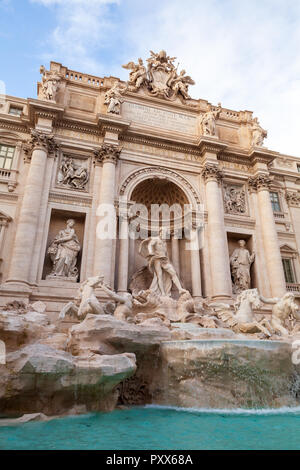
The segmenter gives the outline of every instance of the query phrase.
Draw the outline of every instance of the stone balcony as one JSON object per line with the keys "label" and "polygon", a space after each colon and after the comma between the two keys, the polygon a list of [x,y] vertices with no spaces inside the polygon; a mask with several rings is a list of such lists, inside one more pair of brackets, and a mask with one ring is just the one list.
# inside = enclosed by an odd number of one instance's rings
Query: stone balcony
{"label": "stone balcony", "polygon": [[8,186],[8,191],[10,192],[14,191],[17,185],[17,178],[18,170],[10,169],[0,169],[0,183],[6,183]]}
{"label": "stone balcony", "polygon": [[287,291],[290,292],[294,293],[297,297],[299,296],[300,298],[300,283],[292,283],[294,284],[287,283],[286,286]]}

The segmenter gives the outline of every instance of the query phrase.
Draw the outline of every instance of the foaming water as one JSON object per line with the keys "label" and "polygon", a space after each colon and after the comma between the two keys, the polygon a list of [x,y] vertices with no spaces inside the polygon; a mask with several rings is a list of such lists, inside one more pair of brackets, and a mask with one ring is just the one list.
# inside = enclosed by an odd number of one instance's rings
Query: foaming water
{"label": "foaming water", "polygon": [[287,407],[275,408],[253,409],[238,408],[230,409],[204,408],[188,408],[172,406],[154,405],[146,405],[145,408],[163,410],[172,410],[180,412],[195,413],[195,414],[224,415],[238,415],[242,416],[251,415],[285,415],[289,414],[294,415],[300,415],[300,407]]}
{"label": "foaming water", "polygon": [[209,409],[185,408],[151,405],[146,407],[139,407],[123,410],[116,410],[110,413],[93,413],[85,415],[65,417],[44,422],[31,422],[20,425],[0,427],[0,449],[19,450],[115,450],[232,450],[300,450],[300,407],[292,408],[266,409]]}

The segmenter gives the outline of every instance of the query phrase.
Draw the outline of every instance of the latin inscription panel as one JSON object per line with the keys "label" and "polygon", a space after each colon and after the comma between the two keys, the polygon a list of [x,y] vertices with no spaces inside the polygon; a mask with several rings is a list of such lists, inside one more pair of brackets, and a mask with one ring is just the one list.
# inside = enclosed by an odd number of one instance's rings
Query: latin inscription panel
{"label": "latin inscription panel", "polygon": [[122,117],[138,124],[159,128],[163,130],[168,130],[193,135],[197,135],[197,117],[182,113],[167,111],[159,108],[128,102],[124,102],[122,106]]}

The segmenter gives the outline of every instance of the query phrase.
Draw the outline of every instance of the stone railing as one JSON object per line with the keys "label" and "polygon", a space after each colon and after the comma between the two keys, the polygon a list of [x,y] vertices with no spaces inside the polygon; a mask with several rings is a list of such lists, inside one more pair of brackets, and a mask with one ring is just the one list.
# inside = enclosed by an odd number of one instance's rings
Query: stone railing
{"label": "stone railing", "polygon": [[17,175],[18,171],[17,170],[7,169],[0,169],[0,182],[3,183],[7,183],[8,185],[8,189],[10,192],[15,190],[17,183]]}
{"label": "stone railing", "polygon": [[280,212],[274,212],[274,216],[275,218],[279,218],[284,219],[285,217],[284,213]]}
{"label": "stone railing", "polygon": [[300,284],[292,284],[288,283],[287,285],[286,283],[286,288],[288,292],[293,292],[291,293],[299,294],[300,296]]}
{"label": "stone railing", "polygon": [[75,71],[70,70],[68,69],[66,73],[65,77],[67,80],[80,82],[97,87],[99,87],[103,86],[104,82],[104,80],[98,77],[80,73]]}

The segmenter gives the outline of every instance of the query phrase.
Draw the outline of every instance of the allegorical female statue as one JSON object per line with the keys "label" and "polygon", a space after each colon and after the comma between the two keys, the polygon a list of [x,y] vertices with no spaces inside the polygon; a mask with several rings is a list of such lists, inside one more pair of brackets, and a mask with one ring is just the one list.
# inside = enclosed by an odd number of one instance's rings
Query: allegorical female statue
{"label": "allegorical female statue", "polygon": [[234,293],[238,294],[245,290],[249,290],[251,283],[250,271],[251,265],[255,258],[255,253],[250,254],[250,253],[245,247],[246,243],[245,240],[238,240],[239,248],[235,249],[233,253],[230,258],[231,271],[233,280],[233,287]]}
{"label": "allegorical female statue", "polygon": [[78,238],[74,229],[75,222],[72,218],[67,221],[67,227],[59,232],[50,245],[47,252],[50,256],[53,266],[52,273],[46,278],[67,278],[65,279],[76,281],[78,276],[78,270],[76,266],[78,254],[81,248]]}

